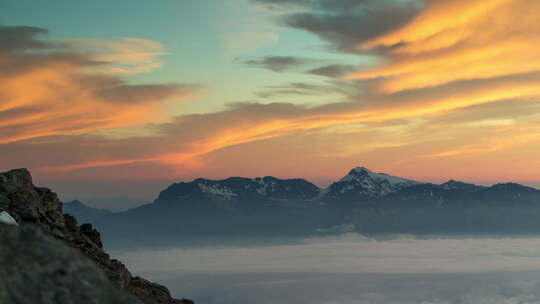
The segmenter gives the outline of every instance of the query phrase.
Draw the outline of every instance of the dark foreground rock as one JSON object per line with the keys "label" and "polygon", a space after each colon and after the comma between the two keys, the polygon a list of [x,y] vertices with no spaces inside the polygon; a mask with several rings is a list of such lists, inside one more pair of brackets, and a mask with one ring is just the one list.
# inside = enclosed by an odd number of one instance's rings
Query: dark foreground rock
{"label": "dark foreground rock", "polygon": [[[55,238],[76,249],[89,258],[101,268],[109,279],[120,288],[136,296],[145,304],[190,304],[194,302],[185,299],[179,300],[172,298],[167,288],[138,277],[133,277],[127,268],[119,261],[111,258],[103,249],[100,233],[89,224],[79,226],[76,219],[71,215],[62,213],[62,204],[55,193],[48,189],[34,186],[29,171],[25,169],[18,169],[0,174],[0,212],[7,211],[20,225],[32,224],[40,228],[42,232]],[[5,244],[0,243],[0,250],[4,250]],[[56,302],[60,303],[73,303],[71,302]]]}
{"label": "dark foreground rock", "polygon": [[73,248],[44,234],[39,228],[25,224],[19,228],[11,225],[0,224],[0,303],[24,303],[47,304],[68,303],[79,304],[140,304],[141,302],[133,296],[117,288],[92,261]]}

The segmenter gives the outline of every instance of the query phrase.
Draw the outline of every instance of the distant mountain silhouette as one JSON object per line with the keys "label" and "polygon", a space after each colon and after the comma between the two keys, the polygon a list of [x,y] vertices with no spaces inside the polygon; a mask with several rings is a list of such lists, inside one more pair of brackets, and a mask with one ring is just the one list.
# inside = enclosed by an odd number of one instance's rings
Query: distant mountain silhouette
{"label": "distant mountain silhouette", "polygon": [[375,172],[363,167],[352,169],[345,177],[326,188],[322,189],[303,179],[292,179],[286,180],[270,177],[252,179],[236,177],[220,180],[197,179],[191,182],[176,183],[161,192],[155,202],[123,212],[99,215],[99,219],[94,218],[94,223],[108,235],[125,240],[135,238],[161,239],[165,241],[205,237],[290,237],[355,231],[366,234],[390,234],[399,233],[422,234],[540,234],[540,190],[513,183],[499,184],[489,187],[451,180],[440,185],[416,181]]}
{"label": "distant mountain silhouette", "polygon": [[78,222],[83,223],[93,223],[97,221],[107,215],[112,214],[112,211],[101,209],[92,208],[77,200],[74,201],[63,203],[63,211],[72,215],[76,218]]}

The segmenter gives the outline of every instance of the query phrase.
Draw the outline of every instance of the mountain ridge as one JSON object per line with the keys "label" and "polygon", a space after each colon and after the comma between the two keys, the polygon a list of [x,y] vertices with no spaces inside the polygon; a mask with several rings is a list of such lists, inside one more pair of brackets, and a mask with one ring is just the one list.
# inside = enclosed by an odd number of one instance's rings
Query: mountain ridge
{"label": "mountain ridge", "polygon": [[163,190],[153,203],[122,212],[106,216],[95,223],[108,236],[116,236],[122,242],[127,241],[133,233],[153,243],[160,237],[165,245],[186,240],[197,241],[211,237],[215,239],[226,238],[306,237],[331,233],[354,232],[365,234],[433,234],[540,233],[540,223],[536,218],[540,213],[540,190],[513,183],[502,183],[489,186],[478,185],[452,180],[440,184],[426,183],[382,173],[376,173],[364,167],[353,168],[344,178],[325,188],[321,188],[304,179],[281,179],[273,177],[255,178],[235,177],[221,180],[195,179],[190,182],[175,183]]}
{"label": "mountain ridge", "polygon": [[[223,179],[213,179],[197,178],[189,182],[182,182],[174,183],[170,186],[161,192],[155,202],[167,200],[165,193],[169,191],[184,190],[194,186],[201,188],[201,192],[209,196],[215,195],[224,198],[231,199],[239,195],[226,186],[232,183],[261,183],[261,181],[270,180],[277,183],[289,183],[291,182],[302,183],[309,186],[311,192],[308,198],[313,199],[320,199],[324,201],[329,201],[340,199],[340,195],[336,193],[344,194],[353,190],[364,195],[352,199],[364,199],[384,196],[405,188],[416,185],[424,185],[431,184],[442,188],[446,190],[464,190],[473,191],[490,188],[514,188],[529,189],[532,191],[540,191],[535,188],[511,182],[505,183],[498,183],[491,186],[485,186],[452,179],[446,182],[438,184],[427,182],[422,182],[410,179],[399,177],[384,173],[377,173],[365,167],[355,167],[348,174],[324,188],[318,186],[306,179],[300,178],[286,179],[282,179],[270,176],[252,178],[242,177],[231,177]],[[250,190],[258,190],[261,188],[253,187]],[[214,187],[205,189],[205,185]],[[318,195],[315,195],[315,191],[319,191]],[[220,184],[225,186],[219,189]],[[259,191],[261,195],[266,194]],[[174,196],[169,196],[169,198],[174,198]]]}

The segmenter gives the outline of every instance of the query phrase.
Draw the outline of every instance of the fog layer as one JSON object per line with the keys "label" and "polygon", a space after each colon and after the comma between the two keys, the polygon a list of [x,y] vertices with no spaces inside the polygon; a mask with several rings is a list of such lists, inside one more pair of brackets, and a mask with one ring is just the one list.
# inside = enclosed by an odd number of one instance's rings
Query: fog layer
{"label": "fog layer", "polygon": [[281,245],[258,247],[225,247],[181,248],[161,250],[143,250],[114,253],[138,274],[143,274],[170,286],[173,293],[187,295],[201,303],[216,304],[234,303],[239,304],[265,303],[308,304],[393,304],[397,303],[434,304],[488,304],[540,304],[540,238],[487,238],[419,239],[405,237],[388,240],[374,240],[355,234],[345,236],[307,239],[297,245]]}

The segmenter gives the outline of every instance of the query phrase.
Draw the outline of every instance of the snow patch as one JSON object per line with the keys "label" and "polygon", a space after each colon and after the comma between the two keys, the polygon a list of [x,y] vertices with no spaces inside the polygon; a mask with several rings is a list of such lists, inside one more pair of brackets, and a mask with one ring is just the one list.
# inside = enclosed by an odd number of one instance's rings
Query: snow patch
{"label": "snow patch", "polygon": [[18,227],[18,223],[16,221],[8,212],[4,211],[0,213],[0,223],[3,223],[13,225],[17,225]]}
{"label": "snow patch", "polygon": [[218,184],[214,184],[212,185],[200,183],[198,185],[200,190],[204,193],[210,195],[223,197],[229,199],[238,195],[231,190],[225,186],[221,186]]}
{"label": "snow patch", "polygon": [[268,181],[263,178],[257,178],[253,180],[258,183],[261,187],[257,188],[256,191],[258,193],[264,196],[268,194],[269,190],[272,192],[274,192],[277,185],[275,181]]}
{"label": "snow patch", "polygon": [[340,193],[344,194],[344,193],[355,189],[356,188],[354,184],[349,184],[347,185],[340,190]]}

